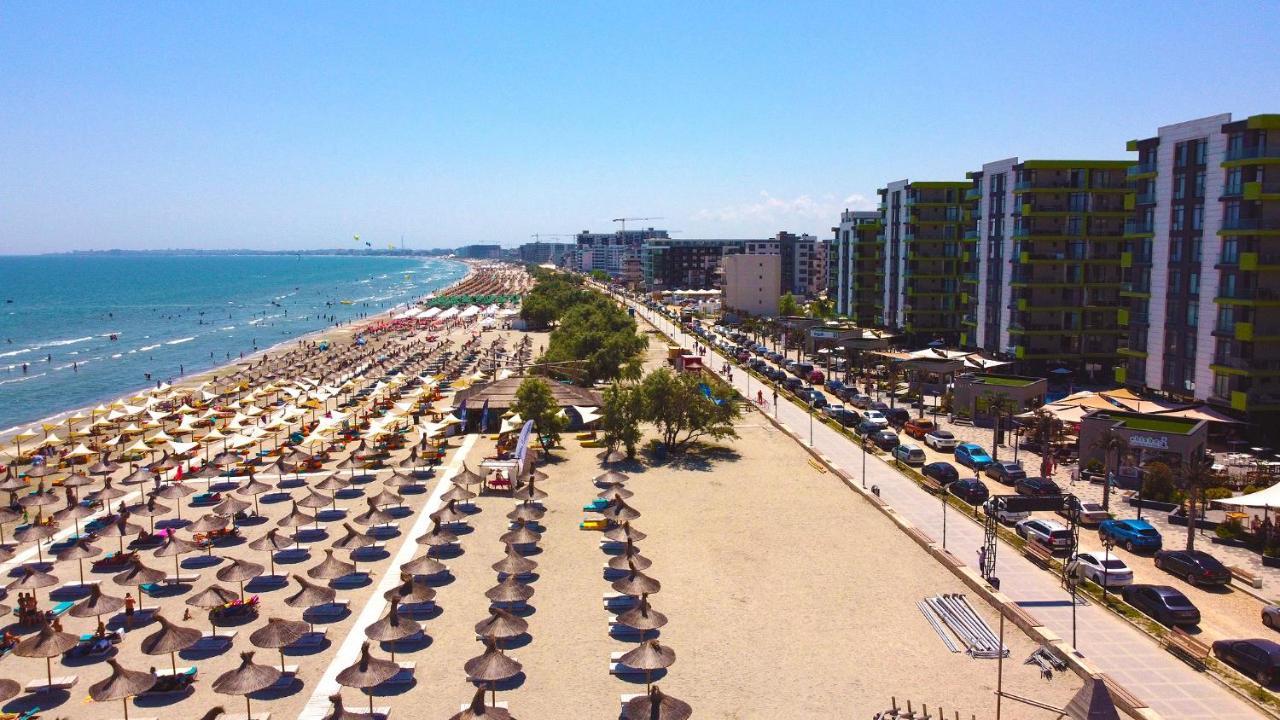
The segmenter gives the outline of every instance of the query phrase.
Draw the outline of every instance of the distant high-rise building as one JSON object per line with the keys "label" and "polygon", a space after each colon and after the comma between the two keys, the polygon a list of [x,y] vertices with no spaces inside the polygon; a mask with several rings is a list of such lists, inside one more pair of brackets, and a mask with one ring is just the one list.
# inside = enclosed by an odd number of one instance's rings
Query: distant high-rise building
{"label": "distant high-rise building", "polygon": [[502,249],[500,245],[494,244],[476,244],[472,245],[468,245],[457,248],[454,252],[459,257],[471,259],[489,259],[496,260],[502,258]]}
{"label": "distant high-rise building", "polygon": [[647,240],[669,238],[668,231],[647,228],[605,233],[594,233],[584,230],[576,236],[576,253],[571,257],[576,263],[570,267],[583,272],[602,270],[615,278],[636,281],[640,262],[641,248]]}
{"label": "distant high-rise building", "polygon": [[776,254],[755,254],[739,253],[724,256],[721,261],[723,270],[723,288],[722,305],[727,310],[758,316],[777,316],[779,295],[777,290],[781,282],[781,257]]}
{"label": "distant high-rise building", "polygon": [[577,246],[570,243],[535,242],[522,244],[518,249],[520,262],[540,264],[548,263],[560,265],[566,256]]}
{"label": "distant high-rise building", "polygon": [[835,261],[832,271],[834,291],[829,290],[829,298],[835,299],[837,313],[848,316],[860,327],[869,328],[883,326],[883,269],[881,265],[883,253],[883,220],[879,211],[846,211],[841,212],[840,225],[834,228],[835,238],[829,253]]}

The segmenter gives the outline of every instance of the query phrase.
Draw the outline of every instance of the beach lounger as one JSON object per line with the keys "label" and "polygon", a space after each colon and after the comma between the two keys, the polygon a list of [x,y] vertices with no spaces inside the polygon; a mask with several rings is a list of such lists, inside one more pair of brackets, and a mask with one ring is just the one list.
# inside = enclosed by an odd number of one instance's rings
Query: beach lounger
{"label": "beach lounger", "polygon": [[316,630],[307,632],[295,642],[288,646],[292,648],[306,647],[320,645],[324,642],[327,636],[328,628],[323,627]]}
{"label": "beach lounger", "polygon": [[35,693],[48,692],[58,690],[64,690],[72,688],[78,683],[78,676],[74,675],[66,675],[64,676],[54,676],[51,682],[45,678],[41,678],[30,681],[24,686],[25,692],[30,693]]}
{"label": "beach lounger", "polygon": [[156,669],[155,673],[157,680],[155,684],[142,695],[146,696],[171,694],[183,692],[194,683],[199,669],[189,666],[178,668],[176,673],[169,669]]}
{"label": "beach lounger", "polygon": [[314,621],[318,621],[322,622],[326,619],[337,619],[344,615],[348,608],[350,603],[349,599],[343,598],[336,599],[332,602],[310,608],[304,613]]}
{"label": "beach lounger", "polygon": [[398,673],[383,683],[384,686],[406,684],[412,681],[416,670],[416,661],[397,661],[400,669]]}
{"label": "beach lounger", "polygon": [[194,677],[197,672],[197,668],[190,666],[178,666],[176,670],[168,668],[157,668],[155,673],[157,677],[174,676],[190,676]]}
{"label": "beach lounger", "polygon": [[584,519],[579,526],[581,530],[600,531],[608,530],[609,521],[601,518],[602,519]]}
{"label": "beach lounger", "polygon": [[71,601],[64,601],[59,603],[52,608],[52,614],[54,617],[58,617],[68,612],[75,603]]}
{"label": "beach lounger", "polygon": [[609,634],[612,638],[626,641],[639,642],[656,637],[660,634],[656,630],[642,631],[619,622],[613,621],[609,621]]}
{"label": "beach lounger", "polygon": [[78,581],[70,581],[62,584],[52,590],[50,594],[69,593],[80,592],[82,591],[87,592],[90,587],[99,585],[100,581],[96,579],[89,579],[82,582]]}
{"label": "beach lounger", "polygon": [[584,512],[598,512],[607,508],[609,504],[608,500],[598,498],[589,503],[582,508]]}
{"label": "beach lounger", "polygon": [[636,603],[636,597],[614,592],[607,592],[602,595],[603,602],[606,608],[611,611],[623,611],[634,607]]}
{"label": "beach lounger", "polygon": [[191,584],[197,582],[201,576],[196,573],[182,573],[178,574],[168,574],[163,583],[170,584]]}

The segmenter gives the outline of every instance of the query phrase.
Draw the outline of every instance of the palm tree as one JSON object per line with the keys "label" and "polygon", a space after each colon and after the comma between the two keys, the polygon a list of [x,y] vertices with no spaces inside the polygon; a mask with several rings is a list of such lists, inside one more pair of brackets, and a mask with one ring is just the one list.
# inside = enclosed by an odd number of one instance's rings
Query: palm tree
{"label": "palm tree", "polygon": [[[1111,479],[1113,472],[1118,473],[1121,455],[1128,447],[1126,439],[1114,429],[1108,429],[1103,435],[1094,442],[1093,447],[1102,451],[1103,455],[1104,475],[1104,482],[1103,507],[1104,511],[1109,510],[1109,503],[1111,488]],[[1115,458],[1115,468],[1110,465],[1113,453]]]}
{"label": "palm tree", "polygon": [[1188,510],[1187,515],[1187,532],[1186,551],[1194,550],[1194,542],[1197,512],[1197,499],[1202,495],[1204,490],[1213,485],[1218,478],[1212,468],[1212,459],[1203,455],[1199,455],[1182,464],[1180,471],[1182,485],[1187,495]]}
{"label": "palm tree", "polygon": [[998,445],[1002,419],[1011,417],[1018,408],[1014,400],[1005,393],[986,393],[985,397],[988,410],[993,418],[993,439],[991,456],[994,463],[998,458]]}

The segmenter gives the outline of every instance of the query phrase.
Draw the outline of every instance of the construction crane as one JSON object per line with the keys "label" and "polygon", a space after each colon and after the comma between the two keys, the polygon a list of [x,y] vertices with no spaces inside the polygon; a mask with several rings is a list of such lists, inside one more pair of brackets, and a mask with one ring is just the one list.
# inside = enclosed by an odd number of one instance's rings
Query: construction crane
{"label": "construction crane", "polygon": [[568,234],[549,234],[535,233],[530,236],[538,243],[542,242],[542,238],[551,238],[556,239],[576,237],[576,235]]}
{"label": "construction crane", "polygon": [[625,226],[627,221],[637,221],[660,220],[665,219],[661,217],[622,217],[620,218],[615,218],[611,221],[621,224],[620,231],[623,237],[625,238]]}

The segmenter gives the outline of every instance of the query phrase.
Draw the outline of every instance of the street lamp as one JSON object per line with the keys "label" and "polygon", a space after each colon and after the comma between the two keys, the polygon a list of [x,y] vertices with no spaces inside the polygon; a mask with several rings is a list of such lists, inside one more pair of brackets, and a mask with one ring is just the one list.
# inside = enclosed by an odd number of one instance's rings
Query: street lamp
{"label": "street lamp", "polygon": [[947,535],[947,511],[948,501],[946,491],[939,493],[942,504],[942,546],[944,550],[946,549]]}
{"label": "street lamp", "polygon": [[813,417],[814,413],[813,396],[810,395],[808,404],[809,416],[809,446],[813,448]]}
{"label": "street lamp", "polygon": [[1102,590],[1103,590],[1103,598],[1104,604],[1107,604],[1109,580],[1109,568],[1108,563],[1112,549],[1114,548],[1114,542],[1109,538],[1104,538],[1102,542],[1104,549],[1103,566],[1104,574]]}
{"label": "street lamp", "polygon": [[860,439],[860,443],[862,451],[862,488],[866,490],[866,460],[867,456],[866,441],[866,434],[864,433]]}

